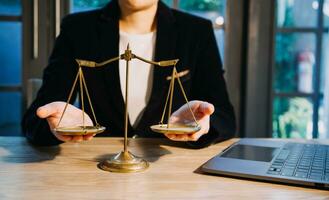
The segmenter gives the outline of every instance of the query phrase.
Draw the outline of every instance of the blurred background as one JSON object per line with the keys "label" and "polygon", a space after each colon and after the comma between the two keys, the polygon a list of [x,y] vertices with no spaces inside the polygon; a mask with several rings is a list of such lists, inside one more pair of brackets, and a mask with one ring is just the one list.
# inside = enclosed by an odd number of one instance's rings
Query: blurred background
{"label": "blurred background", "polygon": [[[213,22],[214,31],[224,65],[230,96],[235,109],[238,120],[238,128],[237,137],[309,138],[329,138],[329,34],[329,0],[177,0],[165,0],[164,2],[170,7],[209,19]],[[102,7],[110,0],[0,0],[0,135],[21,135],[20,121],[24,112],[33,98],[38,84],[57,35],[59,31],[61,18],[70,13],[81,12]]]}

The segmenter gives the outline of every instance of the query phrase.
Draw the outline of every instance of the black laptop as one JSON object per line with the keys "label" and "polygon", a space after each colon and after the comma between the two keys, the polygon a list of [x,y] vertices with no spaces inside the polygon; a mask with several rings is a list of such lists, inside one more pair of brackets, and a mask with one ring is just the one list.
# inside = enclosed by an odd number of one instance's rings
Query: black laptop
{"label": "black laptop", "polygon": [[329,145],[322,144],[319,142],[288,142],[283,140],[263,139],[241,139],[207,162],[201,167],[202,171],[207,173],[253,179],[291,184],[310,186],[318,188],[329,189]]}

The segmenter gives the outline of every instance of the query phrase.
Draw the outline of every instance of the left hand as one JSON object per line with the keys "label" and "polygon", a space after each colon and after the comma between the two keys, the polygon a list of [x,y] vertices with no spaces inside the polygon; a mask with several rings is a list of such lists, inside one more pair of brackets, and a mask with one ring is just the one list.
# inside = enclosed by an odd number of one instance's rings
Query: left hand
{"label": "left hand", "polygon": [[[213,105],[209,103],[201,101],[195,101],[190,101],[189,104],[193,112],[196,119],[201,127],[201,130],[195,133],[189,134],[165,134],[166,137],[172,140],[177,141],[196,141],[203,135],[208,133],[210,125],[210,116],[214,111],[215,109]],[[186,124],[193,123],[194,121],[190,111],[187,104],[185,104],[171,115],[170,119],[170,123],[179,123]]]}

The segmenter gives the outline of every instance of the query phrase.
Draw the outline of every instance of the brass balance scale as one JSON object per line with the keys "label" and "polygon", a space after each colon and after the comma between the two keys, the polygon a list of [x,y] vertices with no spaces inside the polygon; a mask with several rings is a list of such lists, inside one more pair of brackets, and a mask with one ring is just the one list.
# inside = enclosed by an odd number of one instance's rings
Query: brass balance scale
{"label": "brass balance scale", "polygon": [[[64,135],[78,135],[97,134],[102,132],[106,129],[98,123],[96,117],[91,101],[88,89],[82,67],[94,68],[103,66],[115,61],[122,60],[126,60],[126,68],[125,113],[124,128],[125,126],[124,135],[124,150],[108,160],[100,162],[98,166],[105,171],[118,172],[137,172],[145,170],[149,166],[148,162],[141,158],[135,156],[128,151],[128,112],[127,108],[128,102],[128,98],[129,62],[133,59],[137,59],[156,66],[165,67],[173,66],[170,84],[166,100],[161,119],[159,124],[149,127],[155,132],[166,134],[191,134],[198,131],[202,128],[198,123],[190,106],[182,84],[177,72],[176,65],[179,60],[178,59],[161,61],[157,62],[144,59],[132,53],[128,44],[124,53],[117,57],[98,63],[91,61],[76,59],[79,68],[62,114],[57,126],[54,130],[58,133]],[[174,85],[176,78],[180,88],[192,117],[193,117],[194,123],[190,124],[170,124],[169,121],[172,110],[172,104],[174,89]],[[64,126],[60,126],[62,120],[71,99],[73,92],[79,80],[80,92],[79,90],[82,110],[82,126],[74,126],[68,127]],[[92,112],[93,118],[95,122],[95,126],[85,126],[85,120],[84,93],[85,92]],[[167,110],[168,110],[167,117],[167,124],[164,123],[164,118]]]}

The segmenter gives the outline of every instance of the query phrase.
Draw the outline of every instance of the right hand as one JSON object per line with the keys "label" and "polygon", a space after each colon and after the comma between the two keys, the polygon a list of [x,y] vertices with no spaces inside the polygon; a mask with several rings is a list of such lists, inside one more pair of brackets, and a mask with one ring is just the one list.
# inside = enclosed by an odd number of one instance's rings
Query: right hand
{"label": "right hand", "polygon": [[[94,136],[94,134],[90,134],[82,136],[73,136],[63,135],[59,134],[53,129],[57,127],[57,126],[63,111],[66,104],[66,102],[62,102],[58,101],[59,102],[54,102],[50,103],[38,108],[36,113],[38,117],[42,118],[43,119],[47,119],[51,132],[55,135],[55,137],[62,141],[67,142],[80,142],[86,140],[91,140]],[[82,113],[83,111],[70,104],[68,104],[68,105],[62,120],[60,126],[81,126],[83,125],[82,118]],[[93,126],[93,123],[89,116],[85,113],[84,112],[85,119],[85,123],[83,123],[87,126]]]}

